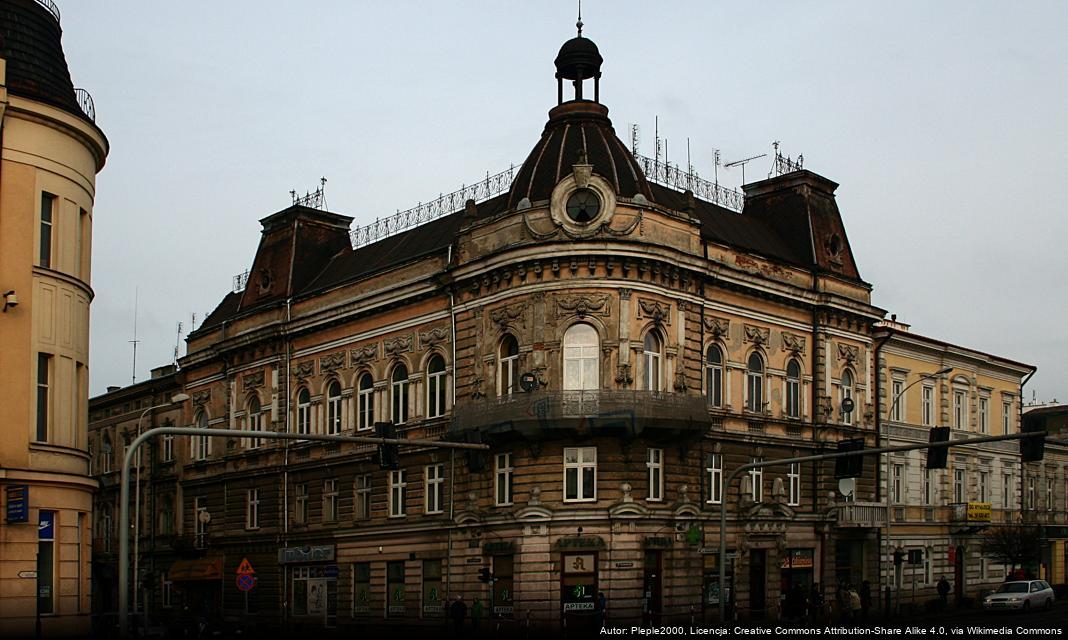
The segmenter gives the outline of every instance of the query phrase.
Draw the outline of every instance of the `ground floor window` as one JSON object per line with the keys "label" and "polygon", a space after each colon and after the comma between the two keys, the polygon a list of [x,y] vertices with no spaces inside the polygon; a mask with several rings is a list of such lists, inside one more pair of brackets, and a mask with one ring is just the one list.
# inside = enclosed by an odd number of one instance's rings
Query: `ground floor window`
{"label": "ground floor window", "polygon": [[321,616],[328,618],[335,618],[337,614],[337,566],[305,566],[292,568],[292,615]]}
{"label": "ground floor window", "polygon": [[365,615],[370,613],[371,589],[371,567],[370,563],[357,563],[353,565],[353,588],[352,609],[353,615]]}
{"label": "ground floor window", "polygon": [[387,617],[402,617],[405,613],[405,563],[402,561],[387,562]]}
{"label": "ground floor window", "polygon": [[592,614],[595,610],[595,603],[597,591],[597,556],[594,552],[580,554],[565,554],[562,559],[563,570],[561,576],[561,590],[562,608],[564,615],[573,614],[585,615]]}
{"label": "ground floor window", "polygon": [[492,613],[496,616],[512,616],[514,612],[513,603],[514,581],[514,556],[506,555],[504,556],[493,556],[492,561],[492,575],[494,580],[492,590]]}
{"label": "ground floor window", "polygon": [[442,559],[428,559],[423,561],[422,586],[422,611],[424,616],[431,617],[440,617],[444,612],[444,595],[442,581]]}

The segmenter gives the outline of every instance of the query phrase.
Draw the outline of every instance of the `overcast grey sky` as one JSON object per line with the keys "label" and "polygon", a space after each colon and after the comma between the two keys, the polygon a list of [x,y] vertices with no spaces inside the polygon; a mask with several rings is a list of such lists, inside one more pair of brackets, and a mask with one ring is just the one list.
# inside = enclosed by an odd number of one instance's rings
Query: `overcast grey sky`
{"label": "overcast grey sky", "polygon": [[[575,1],[505,2],[158,2],[62,1],[65,52],[76,85],[89,89],[112,150],[99,181],[94,220],[91,391],[96,396],[109,384],[130,384],[135,288],[139,291],[137,379],[172,359],[178,323],[203,318],[231,288],[231,277],[249,267],[259,238],[259,219],[290,204],[289,189],[310,190],[326,175],[329,208],[366,223],[521,162],[537,140],[556,95],[553,60],[561,43],[574,35]],[[838,201],[863,278],[874,285],[873,301],[922,334],[1039,366],[1026,394],[1068,401],[1068,261],[1066,257],[1068,182],[1067,2],[714,2],[585,0],[585,31],[604,55],[602,99],[624,141],[630,122],[641,125],[643,153],[651,155],[655,116],[673,162],[684,163],[687,137],[695,169],[710,178],[715,147],[726,161],[769,152],[775,139],[789,156],[804,153],[806,167],[840,183]],[[748,181],[766,176],[770,166],[757,160],[745,171]],[[720,169],[721,183],[740,185],[740,171]]]}

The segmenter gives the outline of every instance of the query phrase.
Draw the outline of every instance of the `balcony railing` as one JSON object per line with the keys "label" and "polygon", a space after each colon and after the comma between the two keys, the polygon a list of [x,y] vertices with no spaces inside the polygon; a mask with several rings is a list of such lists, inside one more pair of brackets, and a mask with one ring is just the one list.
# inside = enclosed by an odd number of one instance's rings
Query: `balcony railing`
{"label": "balcony railing", "polygon": [[884,503],[864,502],[839,502],[837,505],[838,527],[880,528],[886,525],[886,507]]}
{"label": "balcony railing", "polygon": [[453,435],[476,430],[484,434],[514,433],[529,436],[547,435],[554,431],[564,430],[611,433],[621,435],[638,435],[644,432],[663,434],[678,434],[682,432],[703,432],[709,428],[711,421],[703,397],[688,394],[642,391],[611,391],[599,390],[520,393],[505,397],[464,401],[455,406],[453,423],[449,427],[449,433]]}
{"label": "balcony railing", "polygon": [[36,0],[36,2],[50,12],[52,16],[53,16],[57,23],[60,22],[60,12],[56,4],[51,0]]}
{"label": "balcony railing", "polygon": [[93,99],[91,95],[87,90],[80,88],[75,88],[75,98],[81,110],[89,120],[95,123],[95,107]]}

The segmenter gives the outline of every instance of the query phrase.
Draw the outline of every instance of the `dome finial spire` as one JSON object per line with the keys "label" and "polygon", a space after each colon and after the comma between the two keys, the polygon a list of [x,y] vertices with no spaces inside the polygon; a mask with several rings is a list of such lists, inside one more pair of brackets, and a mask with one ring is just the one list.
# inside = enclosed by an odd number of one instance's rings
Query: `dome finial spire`
{"label": "dome finial spire", "polygon": [[583,24],[581,16],[581,0],[578,0],[578,19],[576,24],[578,35],[578,37],[582,37],[582,32]]}

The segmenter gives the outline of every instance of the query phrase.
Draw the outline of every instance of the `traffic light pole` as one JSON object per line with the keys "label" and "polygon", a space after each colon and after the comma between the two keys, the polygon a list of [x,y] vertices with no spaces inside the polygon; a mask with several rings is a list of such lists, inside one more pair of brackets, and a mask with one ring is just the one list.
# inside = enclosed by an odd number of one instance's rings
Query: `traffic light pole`
{"label": "traffic light pole", "polygon": [[[787,465],[796,463],[815,462],[848,457],[950,447],[999,441],[1018,440],[1033,437],[1046,437],[1046,430],[997,436],[985,436],[961,439],[956,441],[882,447],[857,451],[839,452],[789,458],[770,461],[764,461],[745,464],[733,470],[727,477],[724,483],[723,501],[720,512],[718,564],[719,568],[720,614],[720,623],[726,623],[726,605],[727,601],[725,588],[726,578],[726,532],[727,493],[734,479],[744,472],[765,467]],[[733,582],[730,597],[734,598]],[[888,510],[885,516],[889,520],[890,514]]]}
{"label": "traffic light pole", "polygon": [[129,479],[131,462],[141,444],[157,435],[177,435],[217,437],[221,436],[283,440],[294,440],[386,445],[409,445],[438,448],[476,450],[488,450],[489,446],[485,444],[448,442],[436,440],[314,434],[300,434],[283,432],[184,427],[157,427],[144,432],[132,441],[125,454],[121,471],[120,492],[119,543],[119,611],[120,638],[128,638],[129,574],[130,563],[129,550]]}

